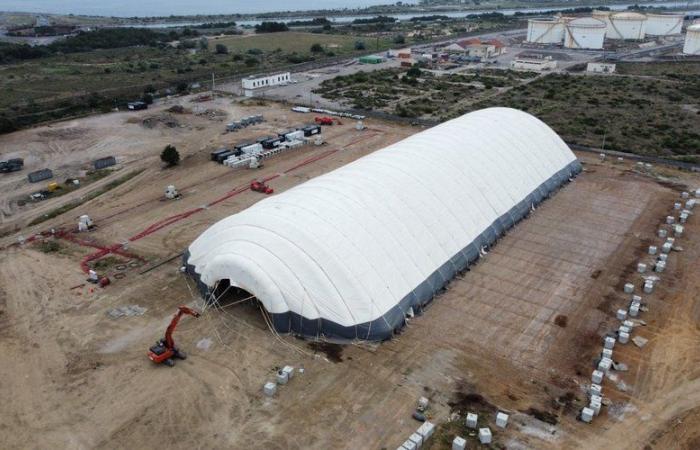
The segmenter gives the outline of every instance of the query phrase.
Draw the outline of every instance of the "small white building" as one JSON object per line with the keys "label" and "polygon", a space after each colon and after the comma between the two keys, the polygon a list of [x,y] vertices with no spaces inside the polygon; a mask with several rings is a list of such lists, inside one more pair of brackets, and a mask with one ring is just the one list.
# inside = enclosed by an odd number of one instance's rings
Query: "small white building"
{"label": "small white building", "polygon": [[520,54],[511,63],[511,68],[517,70],[539,71],[537,72],[552,70],[556,69],[558,63],[552,59],[551,56],[545,56],[533,54]]}
{"label": "small white building", "polygon": [[598,73],[614,73],[616,69],[616,64],[608,63],[587,63],[587,72]]}
{"label": "small white building", "polygon": [[284,85],[289,83],[291,79],[290,72],[285,72],[283,73],[278,73],[270,75],[258,76],[252,76],[242,79],[242,87],[246,90],[251,90],[268,87],[279,85]]}

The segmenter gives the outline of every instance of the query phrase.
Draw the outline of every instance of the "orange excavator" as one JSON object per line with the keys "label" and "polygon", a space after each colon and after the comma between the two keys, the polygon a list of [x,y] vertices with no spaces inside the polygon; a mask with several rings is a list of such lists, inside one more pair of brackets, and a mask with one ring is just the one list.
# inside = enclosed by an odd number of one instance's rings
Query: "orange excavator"
{"label": "orange excavator", "polygon": [[156,342],[157,343],[148,350],[148,358],[157,364],[163,363],[170,367],[175,366],[175,358],[185,360],[187,356],[184,352],[180,351],[175,345],[172,335],[182,316],[185,315],[190,315],[196,318],[200,316],[200,313],[186,306],[179,306],[177,312],[173,317],[169,325],[166,330],[165,337]]}

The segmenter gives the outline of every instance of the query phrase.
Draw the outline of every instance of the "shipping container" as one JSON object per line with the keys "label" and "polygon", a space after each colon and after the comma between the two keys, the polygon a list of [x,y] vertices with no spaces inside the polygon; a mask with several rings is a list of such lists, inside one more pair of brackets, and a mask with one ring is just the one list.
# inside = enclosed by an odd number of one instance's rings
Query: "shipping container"
{"label": "shipping container", "polygon": [[49,169],[42,169],[28,174],[28,178],[29,182],[33,183],[53,178],[53,172]]}
{"label": "shipping container", "polygon": [[227,150],[226,152],[219,154],[216,157],[216,162],[218,163],[222,163],[230,156],[234,154],[234,152],[233,151]]}
{"label": "shipping container", "polygon": [[286,135],[294,132],[298,130],[298,129],[294,128],[296,129],[292,129],[282,132],[278,133],[278,136],[281,138],[285,138]]}
{"label": "shipping container", "polygon": [[263,148],[268,149],[272,149],[278,147],[283,140],[282,138],[278,137],[271,137],[266,139],[261,142]]}
{"label": "shipping container", "polygon": [[239,143],[234,146],[234,150],[239,150],[243,149],[243,148],[257,143],[253,141],[244,141]]}
{"label": "shipping container", "polygon": [[217,161],[217,159],[218,155],[222,154],[231,150],[229,150],[225,148],[221,148],[210,153],[212,162],[213,161]]}
{"label": "shipping container", "polygon": [[284,136],[287,141],[300,140],[304,138],[304,131],[302,130],[297,130],[292,132],[291,132],[284,135]]}
{"label": "shipping container", "polygon": [[301,129],[306,137],[314,135],[321,133],[321,127],[318,125],[309,125]]}
{"label": "shipping container", "polygon": [[239,150],[246,154],[250,154],[254,155],[259,153],[262,152],[263,148],[261,144],[257,143],[253,144],[245,147],[243,147]]}
{"label": "shipping container", "polygon": [[113,156],[108,156],[110,157],[101,158],[93,162],[94,169],[98,170],[101,169],[112,166],[116,165],[116,158]]}

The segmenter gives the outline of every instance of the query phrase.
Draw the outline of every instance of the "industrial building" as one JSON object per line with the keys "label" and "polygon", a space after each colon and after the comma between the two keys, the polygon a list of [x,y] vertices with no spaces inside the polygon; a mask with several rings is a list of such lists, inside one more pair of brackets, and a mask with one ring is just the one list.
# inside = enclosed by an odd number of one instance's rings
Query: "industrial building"
{"label": "industrial building", "polygon": [[242,79],[242,86],[244,90],[249,90],[286,84],[290,82],[291,78],[289,71],[282,73],[278,73],[270,75],[260,76],[253,76]]}
{"label": "industrial building", "polygon": [[482,41],[478,38],[470,38],[444,47],[445,51],[453,53],[462,53],[469,57],[485,59],[496,57],[506,53],[506,49],[505,44],[498,40],[494,39]]}
{"label": "industrial building", "polygon": [[517,70],[539,71],[538,72],[557,69],[557,62],[550,56],[546,56],[539,54],[528,54],[524,53],[517,56],[511,63],[511,68]]}
{"label": "industrial building", "polygon": [[616,69],[616,64],[612,63],[598,63],[592,62],[587,64],[587,72],[598,73],[614,73]]}
{"label": "industrial building", "polygon": [[683,49],[683,53],[689,55],[700,55],[700,24],[696,24],[688,26],[685,41]]}
{"label": "industrial building", "polygon": [[607,26],[605,22],[598,19],[585,17],[570,21],[565,26],[564,47],[575,49],[602,49],[603,47],[605,36]]}
{"label": "industrial building", "polygon": [[183,257],[187,273],[196,279],[201,294],[211,296],[231,286],[254,295],[270,315],[275,331],[315,338],[377,341],[387,339],[406,324],[406,317],[421,311],[445,285],[541,202],[582,169],[579,162],[561,138],[543,122],[524,112],[507,108],[490,108],[465,115],[422,132],[258,203],[211,226],[190,245]]}

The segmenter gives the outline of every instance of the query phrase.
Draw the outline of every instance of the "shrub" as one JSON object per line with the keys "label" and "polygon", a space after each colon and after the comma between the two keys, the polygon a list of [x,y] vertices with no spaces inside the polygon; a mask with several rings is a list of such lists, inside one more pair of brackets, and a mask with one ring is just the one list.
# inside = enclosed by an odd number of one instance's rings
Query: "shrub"
{"label": "shrub", "polygon": [[216,54],[228,54],[229,51],[227,46],[223,44],[216,44],[215,48]]}
{"label": "shrub", "polygon": [[355,50],[364,50],[366,49],[366,45],[364,41],[355,41],[354,46]]}
{"label": "shrub", "polygon": [[180,156],[179,153],[173,145],[167,145],[162,152],[160,156],[161,160],[166,163],[167,167],[172,167],[178,165],[180,160]]}
{"label": "shrub", "polygon": [[324,50],[322,45],[318,43],[314,43],[310,48],[310,51],[313,53],[322,53]]}

